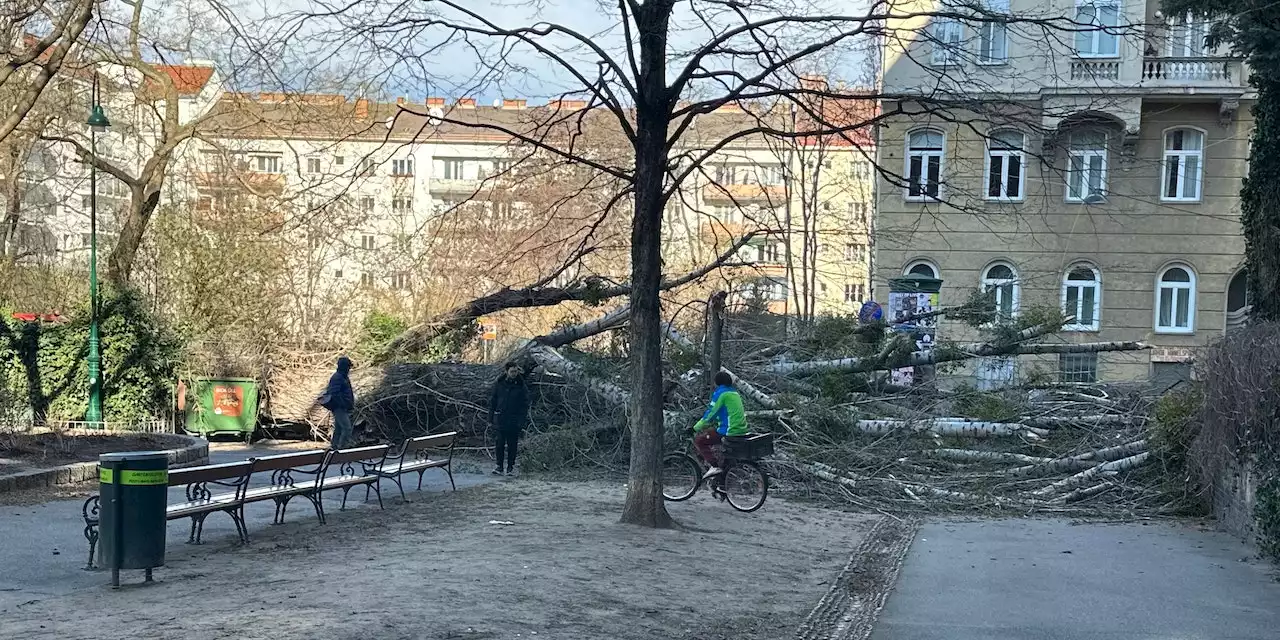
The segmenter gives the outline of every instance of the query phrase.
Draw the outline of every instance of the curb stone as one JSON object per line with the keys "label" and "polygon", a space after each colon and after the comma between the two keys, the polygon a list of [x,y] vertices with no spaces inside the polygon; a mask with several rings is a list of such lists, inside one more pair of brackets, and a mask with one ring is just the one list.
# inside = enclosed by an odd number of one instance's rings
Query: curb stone
{"label": "curb stone", "polygon": [[864,640],[870,637],[876,619],[895,583],[904,558],[920,526],[920,521],[913,519],[907,520],[884,516],[869,530],[829,590],[802,623],[796,635],[796,640]]}
{"label": "curb stone", "polygon": [[[94,479],[98,476],[97,462],[82,462],[46,469],[29,471],[0,476],[0,493],[78,483]],[[167,450],[170,468],[206,463],[208,459],[208,441],[180,434],[162,434],[168,437],[180,439],[188,443],[185,447]]]}

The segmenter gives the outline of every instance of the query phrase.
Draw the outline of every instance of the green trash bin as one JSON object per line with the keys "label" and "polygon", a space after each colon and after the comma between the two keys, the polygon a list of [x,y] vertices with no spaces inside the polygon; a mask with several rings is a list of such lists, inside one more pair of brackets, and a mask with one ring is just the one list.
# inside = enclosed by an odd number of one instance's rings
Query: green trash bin
{"label": "green trash bin", "polygon": [[99,456],[100,500],[100,556],[104,566],[112,569],[112,587],[119,586],[119,570],[146,569],[146,581],[151,581],[153,568],[163,566],[165,561],[167,492],[168,488],[168,453],[161,451],[103,453]]}
{"label": "green trash bin", "polygon": [[249,442],[257,426],[259,392],[257,380],[250,378],[208,378],[193,380],[188,393],[194,397],[195,402],[187,402],[185,409],[185,428],[187,432],[207,437],[211,435],[235,435]]}

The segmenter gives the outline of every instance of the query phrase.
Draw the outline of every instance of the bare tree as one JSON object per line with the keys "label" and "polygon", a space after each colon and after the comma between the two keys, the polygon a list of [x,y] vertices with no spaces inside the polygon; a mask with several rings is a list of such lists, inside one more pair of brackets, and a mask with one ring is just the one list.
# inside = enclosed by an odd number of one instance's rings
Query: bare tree
{"label": "bare tree", "polygon": [[92,16],[95,0],[19,0],[5,3],[0,10],[0,37],[6,52],[4,65],[0,65],[0,91],[13,95],[13,101],[0,123],[0,141],[4,141],[22,122],[36,105],[45,89],[60,71],[72,48],[78,41]]}

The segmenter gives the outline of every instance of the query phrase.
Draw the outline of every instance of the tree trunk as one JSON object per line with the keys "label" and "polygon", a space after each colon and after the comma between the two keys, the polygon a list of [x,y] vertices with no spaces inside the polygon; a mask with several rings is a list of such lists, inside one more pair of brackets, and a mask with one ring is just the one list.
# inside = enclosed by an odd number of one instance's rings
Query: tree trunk
{"label": "tree trunk", "polygon": [[675,525],[666,510],[662,491],[663,423],[663,393],[661,359],[662,324],[659,293],[662,276],[661,249],[664,183],[666,164],[666,141],[672,105],[666,85],[666,41],[673,0],[650,0],[639,7],[635,16],[639,45],[639,71],[637,82],[634,209],[631,238],[631,309],[630,334],[633,389],[630,414],[631,442],[628,489],[621,522],[651,527],[670,527]]}
{"label": "tree trunk", "polygon": [[722,367],[722,347],[726,294],[722,291],[712,295],[708,309],[708,329],[706,386],[712,389],[716,388],[713,380]]}
{"label": "tree trunk", "polygon": [[106,280],[120,290],[128,286],[137,254],[141,246],[152,216],[158,206],[161,193],[161,181],[154,184],[148,183],[136,191],[131,199],[131,210],[122,227],[115,244],[108,257]]}

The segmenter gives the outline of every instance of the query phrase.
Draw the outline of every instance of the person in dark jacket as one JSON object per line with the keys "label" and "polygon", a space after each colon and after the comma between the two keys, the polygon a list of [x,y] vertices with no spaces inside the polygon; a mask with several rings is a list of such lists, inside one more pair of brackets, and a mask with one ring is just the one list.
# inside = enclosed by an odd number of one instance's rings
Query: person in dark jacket
{"label": "person in dark jacket", "polygon": [[515,361],[505,364],[503,375],[493,385],[489,414],[490,420],[495,428],[495,456],[497,463],[493,475],[503,475],[504,471],[503,463],[505,458],[506,464],[505,475],[515,476],[515,465],[519,435],[528,418],[530,399],[522,368]]}
{"label": "person in dark jacket", "polygon": [[351,367],[351,360],[345,356],[340,356],[336,364],[336,370],[332,375],[324,392],[319,399],[317,403],[330,411],[333,417],[334,426],[331,441],[331,447],[335,449],[343,448],[351,437],[353,428],[351,418],[351,413],[354,408],[354,394],[349,375]]}

